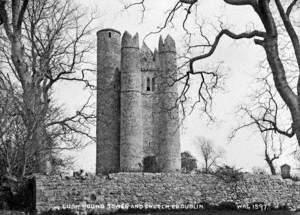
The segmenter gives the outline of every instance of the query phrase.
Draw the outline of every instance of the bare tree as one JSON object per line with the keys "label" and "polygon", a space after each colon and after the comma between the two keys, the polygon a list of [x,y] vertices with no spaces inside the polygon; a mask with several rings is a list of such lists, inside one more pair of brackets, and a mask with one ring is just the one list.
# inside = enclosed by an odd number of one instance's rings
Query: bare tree
{"label": "bare tree", "polygon": [[263,168],[259,167],[253,167],[252,169],[252,173],[255,174],[267,175],[267,171]]}
{"label": "bare tree", "polygon": [[[245,39],[252,39],[255,45],[257,45],[265,51],[266,57],[271,73],[275,87],[280,97],[287,107],[289,111],[291,118],[290,124],[292,129],[290,133],[296,136],[300,146],[300,92],[300,77],[299,73],[300,67],[300,44],[296,29],[297,29],[297,20],[294,19],[293,15],[295,15],[295,8],[299,8],[299,0],[292,0],[285,2],[278,0],[271,1],[257,0],[223,0],[225,4],[242,7],[246,6],[251,7],[262,24],[263,28],[239,33],[236,33],[231,30],[221,25],[221,30],[217,33],[212,41],[204,36],[204,42],[197,45],[194,47],[205,47],[205,50],[203,54],[195,54],[192,58],[188,60],[189,64],[189,70],[185,73],[190,74],[194,74],[198,71],[195,68],[195,63],[213,55],[218,46],[221,39],[226,36],[234,40]],[[188,33],[186,22],[191,15],[192,14],[197,12],[196,8],[201,6],[201,4],[205,4],[205,1],[188,1],[178,0],[173,8],[171,8],[164,23],[158,31],[162,31],[173,20],[176,15],[179,15],[178,10],[185,10],[182,26]],[[287,77],[290,70],[288,65],[284,63],[279,47],[281,38],[280,39],[279,30],[284,30],[286,37],[290,42],[290,46],[292,51],[290,56],[294,61],[297,67],[296,82],[294,87]],[[206,85],[200,85],[199,93],[203,92],[203,88],[200,88]],[[276,14],[279,14],[279,20],[275,18]],[[144,5],[145,1],[143,1],[138,3]],[[203,32],[198,34],[201,38]]]}
{"label": "bare tree", "polygon": [[[232,131],[230,138],[233,138],[240,129],[245,128],[251,126],[256,126],[261,133],[268,132],[272,132],[289,138],[294,136],[294,132],[292,128],[288,123],[290,119],[286,115],[287,108],[285,103],[280,103],[280,99],[277,90],[276,92],[267,79],[260,79],[261,83],[263,84],[261,89],[259,89],[250,97],[252,101],[250,105],[243,105],[238,109],[237,113],[241,113],[241,118],[243,118],[244,123]],[[249,119],[248,121],[244,119]]]}
{"label": "bare tree", "polygon": [[47,160],[49,160],[53,149],[53,140],[60,138],[67,140],[70,134],[81,134],[94,139],[90,133],[90,128],[86,127],[85,122],[92,121],[94,114],[88,115],[84,112],[88,106],[87,104],[73,115],[62,118],[62,115],[56,116],[58,107],[51,107],[51,94],[55,85],[64,81],[69,81],[83,83],[88,87],[92,86],[89,82],[86,76],[86,72],[91,71],[86,55],[92,50],[92,45],[88,37],[91,30],[90,25],[94,19],[93,15],[84,23],[85,18],[84,13],[72,2],[68,0],[53,0],[49,1],[23,0],[0,0],[0,20],[6,34],[3,38],[5,47],[1,47],[1,51],[5,57],[5,62],[10,68],[6,71],[1,70],[2,76],[13,82],[12,88],[18,87],[20,90],[20,114],[26,130],[26,141],[30,147],[34,160],[35,171],[40,172],[44,171]]}
{"label": "bare tree", "polygon": [[[12,83],[8,82],[8,79],[0,76],[0,138],[0,173],[9,177],[15,177],[19,179],[36,171],[35,166],[35,152],[27,138],[27,130],[23,120],[21,106],[22,98],[18,88],[11,86]],[[82,140],[77,137],[75,130],[84,131],[79,121],[80,117],[73,116],[72,118],[67,120],[64,112],[61,111],[59,107],[50,106],[47,115],[46,122],[56,122],[55,119],[65,119],[61,126],[57,127],[48,126],[47,129],[48,146],[50,149],[49,160],[52,166],[48,173],[57,173],[66,169],[73,163],[70,157],[64,157],[59,153],[64,149],[78,149],[84,146],[79,142]],[[83,120],[84,126],[89,126]],[[89,115],[86,117],[93,117]]]}
{"label": "bare tree", "polygon": [[5,81],[2,77],[0,80],[0,96],[1,100],[0,105],[0,161],[1,165],[0,171],[1,175],[7,175],[11,176],[15,173],[20,172],[22,168],[17,168],[21,166],[17,164],[23,163],[23,159],[19,159],[24,156],[15,148],[25,148],[25,143],[24,139],[25,135],[25,127],[22,121],[22,119],[19,113],[18,107],[14,98],[18,96],[12,91],[7,89]]}
{"label": "bare tree", "polygon": [[[267,163],[268,166],[272,175],[277,175],[276,170],[274,162],[280,158],[280,157],[283,153],[283,146],[284,136],[279,133],[275,132],[274,133],[273,127],[278,125],[272,123],[275,121],[271,121],[270,116],[274,117],[272,114],[272,110],[268,108],[264,109],[263,116],[259,115],[255,116],[253,112],[249,109],[246,107],[241,107],[240,111],[244,111],[245,115],[249,118],[249,121],[235,129],[234,129],[233,133],[230,138],[232,139],[240,129],[245,128],[251,127],[252,126],[256,126],[257,130],[260,132],[264,146],[264,158]],[[272,127],[268,126],[271,124]],[[262,107],[267,107],[263,105]],[[276,115],[277,113],[273,114]]]}
{"label": "bare tree", "polygon": [[280,158],[280,157],[283,153],[283,142],[282,138],[279,138],[279,142],[277,145],[279,145],[277,148],[276,144],[274,142],[274,134],[273,132],[269,133],[267,132],[263,134],[261,134],[265,147],[264,153],[265,159],[269,167],[270,171],[272,175],[276,175],[277,174],[274,162],[278,159]]}
{"label": "bare tree", "polygon": [[216,166],[218,162],[224,155],[224,150],[221,148],[216,148],[212,141],[203,137],[198,137],[196,140],[195,144],[199,147],[201,156],[203,160],[204,164],[204,171],[205,173],[209,173],[212,172],[212,168]]}
{"label": "bare tree", "polygon": [[284,152],[283,144],[285,139],[294,135],[291,128],[288,123],[283,123],[290,121],[285,117],[287,109],[285,103],[280,103],[280,99],[276,90],[272,86],[269,82],[267,78],[257,79],[257,81],[262,85],[261,89],[257,89],[250,98],[252,102],[248,105],[243,105],[239,108],[237,112],[240,116],[241,120],[243,123],[233,130],[232,134],[230,136],[230,140],[242,129],[252,127],[256,129],[261,135],[264,146],[264,158],[269,168],[272,175],[276,175],[276,170],[274,162],[279,159]]}

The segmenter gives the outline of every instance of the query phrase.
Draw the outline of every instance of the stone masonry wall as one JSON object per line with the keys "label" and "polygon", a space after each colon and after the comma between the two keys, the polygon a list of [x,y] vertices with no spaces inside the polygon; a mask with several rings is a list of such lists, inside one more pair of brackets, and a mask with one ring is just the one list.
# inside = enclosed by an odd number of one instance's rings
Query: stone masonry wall
{"label": "stone masonry wall", "polygon": [[[143,171],[162,172],[175,172],[181,170],[180,153],[179,118],[178,107],[175,107],[175,102],[178,97],[177,84],[172,82],[176,79],[177,74],[175,41],[168,35],[164,41],[160,37],[159,48],[153,54],[148,46],[144,43],[140,50],[138,34],[132,36],[127,31],[123,34],[121,42],[121,33],[113,29],[103,29],[97,32],[97,135],[97,149],[96,174],[104,174],[120,172],[139,172]],[[145,88],[148,82],[150,84],[149,89]]]}
{"label": "stone masonry wall", "polygon": [[121,47],[121,108],[120,131],[120,170],[125,172],[134,171],[142,171],[143,155],[143,134],[142,103],[142,96],[141,91],[142,81],[140,65],[139,39],[138,34],[131,36],[127,31],[123,34]]}
{"label": "stone masonry wall", "polygon": [[240,204],[242,207],[254,202],[263,202],[268,205],[287,205],[300,208],[300,186],[299,182],[294,182],[289,179],[282,179],[279,177],[259,175],[245,175],[243,180],[235,184],[227,183],[213,175],[203,174],[196,174],[192,175],[188,174],[170,173],[115,173],[108,176],[91,176],[84,180],[71,178],[69,179],[62,179],[58,176],[51,177],[39,175],[35,175],[36,191],[35,189],[36,207],[37,211],[46,211],[52,208],[64,207],[80,205],[105,205],[106,209],[110,205],[133,205],[137,204],[142,205],[170,205],[195,204],[205,202],[217,205],[223,202],[233,201],[237,204]]}
{"label": "stone masonry wall", "polygon": [[119,172],[120,166],[120,155],[119,157],[120,146],[119,142],[120,138],[120,80],[119,76],[121,56],[120,50],[121,48],[120,38],[121,34],[117,31],[112,29],[104,29],[97,32],[97,129],[96,133],[97,139],[96,173],[103,174],[114,172]]}
{"label": "stone masonry wall", "polygon": [[159,144],[159,154],[158,159],[159,167],[161,172],[173,172],[180,171],[181,167],[180,144],[179,119],[179,114],[178,105],[176,101],[179,97],[178,93],[177,82],[175,81],[177,78],[176,51],[175,41],[168,35],[164,40],[160,36],[159,43],[159,58],[161,74],[159,78],[159,85],[158,89],[160,110],[159,115],[159,120],[157,124],[159,131],[158,135],[160,139]]}

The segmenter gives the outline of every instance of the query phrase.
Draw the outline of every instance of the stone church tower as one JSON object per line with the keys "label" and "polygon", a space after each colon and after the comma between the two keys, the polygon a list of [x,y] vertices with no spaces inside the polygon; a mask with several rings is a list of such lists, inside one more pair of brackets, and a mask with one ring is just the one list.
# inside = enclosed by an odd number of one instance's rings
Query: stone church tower
{"label": "stone church tower", "polygon": [[178,96],[177,87],[177,83],[173,81],[177,77],[176,54],[176,49],[174,40],[169,36],[164,40],[160,37],[158,49],[153,52],[144,44],[140,47],[138,34],[132,36],[126,31],[121,38],[121,33],[113,29],[104,29],[97,32],[97,146],[96,173],[99,174],[115,172],[137,172],[141,171],[158,172],[169,172],[180,171],[181,167],[180,152],[179,119],[178,107],[174,105]]}

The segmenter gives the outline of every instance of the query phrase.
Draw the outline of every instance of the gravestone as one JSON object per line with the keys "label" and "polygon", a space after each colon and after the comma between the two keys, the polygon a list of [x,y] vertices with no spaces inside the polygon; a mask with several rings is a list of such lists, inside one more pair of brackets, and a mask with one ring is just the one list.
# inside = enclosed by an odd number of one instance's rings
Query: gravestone
{"label": "gravestone", "polygon": [[280,167],[281,169],[281,175],[283,179],[292,177],[290,176],[290,172],[291,168],[290,165],[286,164],[285,164]]}

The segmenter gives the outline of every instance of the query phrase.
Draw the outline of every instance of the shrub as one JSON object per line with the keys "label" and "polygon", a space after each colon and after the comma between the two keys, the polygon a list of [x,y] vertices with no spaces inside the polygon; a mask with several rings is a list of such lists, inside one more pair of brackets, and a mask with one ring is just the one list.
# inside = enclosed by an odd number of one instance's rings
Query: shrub
{"label": "shrub", "polygon": [[299,181],[300,181],[300,178],[296,176],[292,176],[291,179],[291,180],[296,182]]}
{"label": "shrub", "polygon": [[33,210],[34,206],[33,193],[33,180],[28,178],[29,179],[26,178],[22,180],[15,180],[17,181],[2,178],[0,181],[0,209],[20,210],[28,212],[29,211]]}
{"label": "shrub", "polygon": [[227,165],[223,165],[225,166],[220,167],[215,171],[214,175],[215,175],[219,178],[228,183],[235,182],[237,182],[243,179],[243,173],[239,170],[241,169],[236,169],[235,167],[231,167]]}
{"label": "shrub", "polygon": [[186,151],[181,153],[181,169],[183,173],[189,173],[197,169],[197,161],[196,159],[190,152]]}

